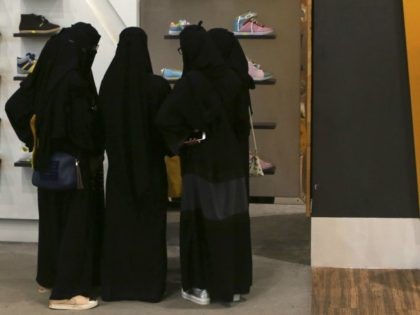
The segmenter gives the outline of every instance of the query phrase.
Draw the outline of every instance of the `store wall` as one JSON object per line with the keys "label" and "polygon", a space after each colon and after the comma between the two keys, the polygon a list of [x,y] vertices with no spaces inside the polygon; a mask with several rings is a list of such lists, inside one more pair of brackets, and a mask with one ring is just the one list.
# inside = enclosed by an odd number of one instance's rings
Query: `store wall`
{"label": "store wall", "polygon": [[420,226],[415,165],[413,133],[402,0],[356,0],[350,1],[318,0],[314,2],[313,51],[313,83],[312,194],[313,198],[312,239],[312,265],[317,266],[376,268],[420,268]]}
{"label": "store wall", "polygon": [[277,167],[276,175],[251,179],[251,194],[255,196],[269,196],[295,198],[299,196],[299,84],[300,46],[299,42],[300,22],[300,5],[298,1],[280,0],[263,0],[259,1],[241,0],[230,1],[220,0],[205,1],[185,0],[172,1],[168,0],[141,0],[141,6],[140,17],[141,25],[149,35],[149,46],[155,73],[164,67],[173,67],[182,69],[182,57],[176,52],[179,45],[179,40],[166,40],[162,37],[168,32],[169,22],[185,18],[194,24],[203,19],[205,28],[222,27],[232,30],[233,18],[249,10],[253,10],[259,13],[258,20],[275,28],[277,36],[276,40],[240,40],[247,56],[262,66],[264,70],[274,73],[277,80],[277,85],[257,86],[256,90],[251,92],[256,122],[276,122],[278,127],[274,130],[256,130],[260,158],[274,162]]}
{"label": "store wall", "polygon": [[130,12],[138,12],[137,0],[124,0],[125,5],[114,8],[108,0],[74,0],[70,1],[62,0],[0,0],[0,31],[2,35],[0,39],[0,73],[1,77],[0,86],[0,158],[2,162],[0,166],[0,240],[15,241],[33,241],[37,239],[36,233],[37,217],[38,219],[36,191],[31,183],[31,169],[14,167],[13,163],[24,154],[20,149],[22,145],[12,129],[4,111],[4,105],[7,100],[19,86],[19,82],[13,81],[13,77],[16,73],[16,57],[24,55],[29,51],[39,54],[47,38],[14,38],[12,34],[18,31],[21,13],[34,13],[43,15],[52,22],[66,27],[78,21],[84,21],[92,24],[102,36],[97,56],[93,66],[95,81],[99,85],[103,75],[114,55],[119,33],[126,25],[137,25],[137,15],[132,16]]}

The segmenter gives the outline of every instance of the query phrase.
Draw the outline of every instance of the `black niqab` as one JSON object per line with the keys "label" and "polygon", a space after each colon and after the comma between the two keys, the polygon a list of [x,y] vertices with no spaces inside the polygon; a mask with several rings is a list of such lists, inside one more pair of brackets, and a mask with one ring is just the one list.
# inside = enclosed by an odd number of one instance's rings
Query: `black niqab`
{"label": "black niqab", "polygon": [[[77,79],[73,80],[72,85],[79,86],[78,97],[81,94],[93,98],[96,94],[96,90],[91,69],[100,35],[97,32],[90,24],[80,22],[73,25],[69,28],[65,28],[58,34],[54,36],[49,40],[41,53],[39,60],[33,74],[28,78],[28,82],[34,90],[33,111],[36,116],[36,127],[39,140],[34,159],[34,165],[35,169],[42,169],[47,167],[48,161],[52,151],[52,140],[68,138],[82,144],[88,139],[73,139],[69,133],[66,122],[69,118],[68,109],[59,99],[64,95],[57,95],[63,92],[63,89],[58,89],[64,78],[72,72],[76,74]],[[86,144],[87,147],[92,144]]]}
{"label": "black niqab", "polygon": [[120,161],[120,167],[129,180],[135,196],[140,197],[149,189],[150,179],[150,153],[153,140],[149,132],[151,124],[144,99],[146,94],[145,87],[145,80],[149,80],[148,76],[153,74],[151,62],[147,45],[147,35],[141,28],[131,27],[122,31],[115,56],[102,81],[100,92],[100,103],[101,109],[107,117],[115,117],[114,124],[123,123],[115,128],[105,128],[106,132],[105,138],[124,143],[123,151],[112,150],[110,141],[107,141],[107,152],[113,160]]}
{"label": "black niqab", "polygon": [[243,84],[247,87],[251,89],[255,89],[255,84],[253,80],[248,73],[248,62],[244,52],[238,40],[233,33],[223,28],[215,28],[208,31],[211,37],[218,48],[227,66],[233,70],[240,78]]}

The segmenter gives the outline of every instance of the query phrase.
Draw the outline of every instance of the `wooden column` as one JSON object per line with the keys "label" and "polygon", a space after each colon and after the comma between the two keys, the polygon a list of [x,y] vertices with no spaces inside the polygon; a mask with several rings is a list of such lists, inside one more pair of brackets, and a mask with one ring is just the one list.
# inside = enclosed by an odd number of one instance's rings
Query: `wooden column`
{"label": "wooden column", "polygon": [[419,197],[419,205],[420,203],[420,0],[403,0],[404,8],[405,29],[406,35],[409,72],[412,110],[413,124],[416,157],[417,173],[417,178]]}

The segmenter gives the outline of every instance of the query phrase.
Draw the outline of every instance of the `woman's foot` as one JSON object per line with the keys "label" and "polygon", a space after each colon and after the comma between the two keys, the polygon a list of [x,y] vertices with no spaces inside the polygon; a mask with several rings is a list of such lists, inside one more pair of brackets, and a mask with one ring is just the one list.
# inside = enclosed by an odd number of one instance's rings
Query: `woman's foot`
{"label": "woman's foot", "polygon": [[99,304],[97,300],[90,300],[89,298],[79,295],[70,299],[58,300],[50,300],[49,303],[49,308],[51,309],[62,310],[87,310],[95,307]]}
{"label": "woman's foot", "polygon": [[200,305],[206,305],[210,304],[210,298],[208,292],[204,289],[193,288],[186,291],[182,291],[182,297],[185,299]]}
{"label": "woman's foot", "polygon": [[42,286],[38,286],[38,293],[41,293],[42,294],[50,291],[50,289]]}
{"label": "woman's foot", "polygon": [[234,294],[233,298],[233,302],[240,302],[241,298],[241,295],[239,294]]}

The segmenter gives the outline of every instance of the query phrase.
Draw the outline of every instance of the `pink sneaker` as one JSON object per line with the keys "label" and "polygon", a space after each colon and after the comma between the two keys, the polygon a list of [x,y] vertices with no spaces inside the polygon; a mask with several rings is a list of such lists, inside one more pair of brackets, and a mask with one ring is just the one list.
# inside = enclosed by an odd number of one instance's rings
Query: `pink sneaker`
{"label": "pink sneaker", "polygon": [[260,65],[254,63],[250,60],[248,60],[248,71],[249,75],[253,78],[254,81],[262,81],[267,80],[273,77],[273,76],[271,73],[267,72],[265,72],[262,70]]}
{"label": "pink sneaker", "polygon": [[234,32],[235,35],[265,35],[270,34],[274,32],[273,28],[264,25],[256,21],[256,20],[252,18],[242,25],[242,26],[239,30]]}

